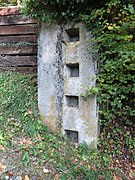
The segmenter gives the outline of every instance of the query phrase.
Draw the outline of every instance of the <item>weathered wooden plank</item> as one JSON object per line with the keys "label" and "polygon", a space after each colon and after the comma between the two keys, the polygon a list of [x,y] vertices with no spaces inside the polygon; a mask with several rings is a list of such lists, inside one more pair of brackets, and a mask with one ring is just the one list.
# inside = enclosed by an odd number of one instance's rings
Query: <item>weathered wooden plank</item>
{"label": "weathered wooden plank", "polygon": [[0,67],[0,72],[10,71],[14,72],[18,72],[22,74],[28,74],[37,73],[37,66],[32,66],[34,67]]}
{"label": "weathered wooden plank", "polygon": [[37,36],[35,35],[21,35],[23,36],[19,35],[21,36],[0,36],[0,43],[10,43],[25,42],[35,42],[36,44],[37,40]]}
{"label": "weathered wooden plank", "polygon": [[37,24],[37,21],[34,20],[26,16],[24,16],[20,14],[19,15],[15,15],[5,16],[0,16],[0,25],[7,25],[22,24]]}
{"label": "weathered wooden plank", "polygon": [[17,6],[10,6],[6,7],[0,7],[0,16],[4,16],[14,14],[20,14],[21,13]]}
{"label": "weathered wooden plank", "polygon": [[4,57],[0,57],[0,66],[28,66],[32,65],[33,66],[37,65],[37,57],[35,56],[6,56]]}
{"label": "weathered wooden plank", "polygon": [[[35,35],[37,31],[36,26],[37,28],[37,22],[33,20],[28,17],[22,15],[20,11],[19,12],[18,7],[0,7],[0,58],[0,72],[7,71],[12,71],[19,72],[23,74],[30,73],[37,73],[37,55],[36,57],[37,51],[37,46],[35,45],[25,44],[26,42],[35,43],[37,42],[37,35]],[[17,45],[13,45],[9,46],[9,44],[15,44]],[[24,42],[22,44],[22,46],[20,42]]]}
{"label": "weathered wooden plank", "polygon": [[16,35],[31,34],[35,34],[37,32],[37,28],[36,25],[12,25],[10,26],[0,26],[0,35]]}
{"label": "weathered wooden plank", "polygon": [[0,55],[17,55],[32,54],[37,54],[37,46],[35,45],[24,45],[20,46],[0,46]]}

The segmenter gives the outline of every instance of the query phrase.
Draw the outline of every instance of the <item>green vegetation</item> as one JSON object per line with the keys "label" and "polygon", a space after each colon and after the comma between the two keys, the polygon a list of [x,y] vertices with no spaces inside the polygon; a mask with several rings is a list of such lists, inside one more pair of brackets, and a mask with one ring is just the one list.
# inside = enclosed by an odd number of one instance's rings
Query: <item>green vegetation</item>
{"label": "green vegetation", "polygon": [[16,6],[17,4],[17,0],[0,0],[0,6]]}
{"label": "green vegetation", "polygon": [[82,15],[82,18],[88,28],[91,30],[94,37],[92,41],[97,44],[94,50],[99,53],[100,72],[97,79],[98,97],[98,101],[100,105],[99,112],[100,115],[101,133],[100,139],[102,148],[104,145],[103,151],[111,154],[113,153],[114,157],[121,156],[124,154],[127,156],[133,157],[133,151],[135,147],[135,141],[134,137],[135,125],[133,120],[135,113],[134,107],[135,101],[134,97],[135,87],[135,76],[134,72],[135,68],[135,27],[135,10],[133,5],[133,1],[112,0],[100,7],[96,7],[91,10],[85,14]]}
{"label": "green vegetation", "polygon": [[54,0],[56,1],[43,0],[39,1],[35,0],[24,0],[24,12],[31,15],[32,17],[37,18],[41,21],[51,22],[54,21],[62,24],[71,20],[75,22],[79,21],[83,21],[88,29],[92,32],[93,36],[92,40],[95,45],[93,53],[99,53],[99,73],[97,79],[97,86],[92,88],[87,87],[86,92],[82,96],[86,97],[94,94],[98,94],[99,110],[100,135],[99,146],[103,152],[106,152],[115,159],[119,159],[121,166],[123,167],[127,164],[132,163],[134,158],[133,153],[135,146],[135,141],[134,137],[135,129],[133,118],[135,114],[134,106],[135,102],[134,94],[135,90],[135,76],[134,72],[135,68],[134,63],[135,65],[135,17],[134,0],[109,0],[101,1],[97,0],[93,1],[81,0],[74,0],[70,1],[66,0]]}
{"label": "green vegetation", "polygon": [[112,179],[114,176],[127,177],[117,169],[114,169],[112,165],[112,157],[105,153],[101,153],[98,150],[92,149],[85,144],[78,146],[68,141],[64,136],[51,133],[43,123],[39,120],[37,106],[37,84],[35,75],[22,75],[14,73],[0,73],[0,84],[1,82],[0,91],[0,136],[0,155],[1,159],[0,166],[0,179],[4,178],[6,176],[15,177],[19,176],[24,177],[27,175],[30,179],[36,176],[38,179],[43,180],[47,178],[52,179],[66,180],[67,179],[88,179],[97,180],[98,178],[107,179],[105,180]]}
{"label": "green vegetation", "polygon": [[48,0],[40,0],[42,1],[34,0],[24,0],[23,3],[23,11],[25,14],[29,14],[34,18],[38,18],[41,20],[48,22],[56,21],[59,23],[64,23],[67,21],[74,19],[78,19],[79,13],[83,11],[82,10],[86,9],[87,5],[89,4],[89,0],[88,1],[84,0],[71,0],[73,1],[65,0],[52,0],[54,1]]}
{"label": "green vegetation", "polygon": [[[13,74],[1,74],[0,79],[1,86],[0,89],[0,113],[0,139],[1,147],[11,147],[15,152],[15,147],[20,152],[23,163],[27,168],[31,164],[35,163],[38,170],[44,167],[44,171],[38,176],[45,177],[50,177],[50,180],[57,175],[61,179],[77,179],[81,178],[86,179],[116,179],[117,174],[116,169],[119,169],[123,173],[119,175],[125,174],[126,178],[132,179],[133,175],[132,168],[133,168],[135,141],[134,136],[135,126],[133,121],[134,113],[134,106],[135,76],[134,72],[135,68],[134,64],[135,60],[135,17],[134,0],[109,0],[101,1],[97,0],[93,1],[79,0],[65,1],[59,0],[54,1],[44,0],[25,0],[23,11],[35,18],[49,22],[58,20],[58,23],[65,23],[70,20],[79,21],[83,21],[86,25],[88,29],[92,31],[93,35],[92,41],[96,44],[93,53],[99,53],[99,58],[100,70],[97,79],[97,87],[93,87],[93,89],[87,88],[86,93],[82,96],[87,96],[98,93],[99,110],[101,130],[99,141],[98,150],[91,150],[88,146],[84,144],[78,147],[72,145],[60,135],[58,136],[51,133],[40,121],[37,114],[37,95],[36,90],[35,77],[31,76],[24,76]],[[16,136],[20,137],[17,142],[14,140]],[[17,173],[24,175],[25,171]],[[29,142],[27,147],[25,142]],[[1,153],[6,153],[3,149]],[[33,161],[32,157],[37,158]]]}

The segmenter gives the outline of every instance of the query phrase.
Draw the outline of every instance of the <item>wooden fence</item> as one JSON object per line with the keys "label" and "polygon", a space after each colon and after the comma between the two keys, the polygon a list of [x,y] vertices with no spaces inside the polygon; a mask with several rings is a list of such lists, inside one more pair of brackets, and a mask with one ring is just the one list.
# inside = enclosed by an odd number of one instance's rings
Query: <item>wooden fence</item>
{"label": "wooden fence", "polygon": [[37,70],[37,23],[31,19],[21,14],[17,7],[0,7],[0,72],[9,70],[24,73],[29,73],[36,72]]}

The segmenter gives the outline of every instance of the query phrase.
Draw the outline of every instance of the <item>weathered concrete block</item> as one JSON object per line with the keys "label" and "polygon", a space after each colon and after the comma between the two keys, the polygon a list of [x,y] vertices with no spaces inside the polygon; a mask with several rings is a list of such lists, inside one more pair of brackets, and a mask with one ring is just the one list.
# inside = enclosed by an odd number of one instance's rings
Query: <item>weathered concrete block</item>
{"label": "weathered concrete block", "polygon": [[86,30],[83,24],[80,23],[75,25],[73,29],[70,24],[61,26],[54,24],[52,25],[42,24],[39,40],[38,63],[38,97],[39,109],[42,119],[46,125],[56,132],[60,131],[67,135],[71,139],[75,142],[81,143],[84,141],[89,144],[93,142],[96,147],[98,132],[97,134],[98,126],[97,109],[96,100],[96,96],[92,96],[85,99],[80,95],[85,92],[83,86],[95,86],[97,69],[97,58],[93,55],[92,50],[92,44],[90,43],[91,37],[91,33]]}

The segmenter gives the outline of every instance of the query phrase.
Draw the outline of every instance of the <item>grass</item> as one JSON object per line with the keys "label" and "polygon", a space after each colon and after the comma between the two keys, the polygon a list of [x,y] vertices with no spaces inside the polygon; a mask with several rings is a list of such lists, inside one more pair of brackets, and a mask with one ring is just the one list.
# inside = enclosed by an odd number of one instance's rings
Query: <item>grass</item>
{"label": "grass", "polygon": [[36,75],[23,75],[15,73],[0,73],[0,133],[0,179],[10,179],[41,180],[82,180],[109,180],[119,178],[126,179],[125,175],[119,170],[113,168],[112,164],[112,158],[107,154],[100,153],[97,149],[91,149],[88,145],[84,144],[79,145],[72,143],[62,135],[53,133],[40,121],[38,113],[37,104],[37,80]]}

